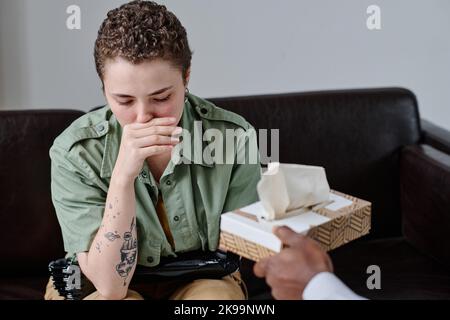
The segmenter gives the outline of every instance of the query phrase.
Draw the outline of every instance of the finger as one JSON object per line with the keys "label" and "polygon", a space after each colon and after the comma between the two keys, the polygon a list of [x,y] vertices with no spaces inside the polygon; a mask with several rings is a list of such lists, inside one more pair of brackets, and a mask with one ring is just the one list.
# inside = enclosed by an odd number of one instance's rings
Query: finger
{"label": "finger", "polygon": [[277,287],[273,288],[272,287],[271,293],[273,298],[277,300],[300,300],[302,296],[302,292],[301,291],[300,293],[298,288]]}
{"label": "finger", "polygon": [[152,135],[150,136],[146,136],[141,138],[135,139],[132,143],[133,146],[138,148],[142,148],[149,147],[155,145],[175,145],[179,143],[179,138],[169,136],[159,135]]}
{"label": "finger", "polygon": [[131,132],[131,136],[137,138],[158,134],[160,135],[173,136],[179,136],[182,132],[182,127],[172,126],[150,126],[152,127],[148,127],[137,129],[132,129]]}
{"label": "finger", "polygon": [[177,119],[174,117],[165,117],[163,118],[155,118],[150,121],[150,125],[153,126],[176,125],[177,123]]}
{"label": "finger", "polygon": [[280,285],[279,282],[278,275],[280,274],[272,272],[266,272],[265,279],[266,282],[268,286],[272,287],[270,288],[275,288]]}
{"label": "finger", "polygon": [[327,254],[326,253],[327,257],[327,265],[329,272],[333,273],[334,271],[334,267],[331,259],[329,255]]}
{"label": "finger", "polygon": [[146,158],[151,156],[167,152],[172,150],[174,146],[170,145],[154,145],[152,146],[139,149],[142,158]]}
{"label": "finger", "polygon": [[306,237],[293,231],[292,229],[286,226],[282,226],[280,227],[275,227],[273,231],[273,232],[282,242],[284,244],[288,246],[298,246],[302,244],[302,243],[306,241]]}
{"label": "finger", "polygon": [[174,117],[162,117],[160,118],[155,118],[150,121],[143,123],[133,123],[126,125],[129,127],[133,129],[140,129],[149,127],[154,126],[161,126],[176,125],[176,118]]}
{"label": "finger", "polygon": [[271,294],[273,298],[273,299],[278,300],[283,300],[283,297],[282,290],[280,290],[277,288],[272,288],[271,290]]}
{"label": "finger", "polygon": [[262,278],[266,276],[266,270],[269,258],[264,258],[255,263],[253,270],[256,276],[260,278]]}

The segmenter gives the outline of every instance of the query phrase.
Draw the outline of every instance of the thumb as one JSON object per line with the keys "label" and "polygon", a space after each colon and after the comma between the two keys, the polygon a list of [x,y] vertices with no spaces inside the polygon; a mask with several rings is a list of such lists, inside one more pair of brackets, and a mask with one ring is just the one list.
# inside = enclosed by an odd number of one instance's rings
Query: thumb
{"label": "thumb", "polygon": [[253,270],[256,276],[260,278],[262,278],[266,276],[266,271],[267,263],[269,258],[264,258],[255,263]]}
{"label": "thumb", "polygon": [[297,246],[302,243],[305,239],[305,236],[295,232],[290,228],[286,226],[282,226],[280,227],[275,227],[273,231],[273,232],[282,242],[284,244],[291,247],[293,246]]}

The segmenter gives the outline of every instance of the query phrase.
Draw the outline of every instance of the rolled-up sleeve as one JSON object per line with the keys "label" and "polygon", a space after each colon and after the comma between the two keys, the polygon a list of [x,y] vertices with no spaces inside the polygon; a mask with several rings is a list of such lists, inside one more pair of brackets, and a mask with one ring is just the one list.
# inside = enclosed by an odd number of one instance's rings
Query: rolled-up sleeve
{"label": "rolled-up sleeve", "polygon": [[99,187],[94,181],[88,165],[75,155],[54,144],[50,150],[51,166],[51,190],[53,203],[62,232],[65,250],[69,255],[89,250],[92,241],[101,223],[106,201],[106,192]]}

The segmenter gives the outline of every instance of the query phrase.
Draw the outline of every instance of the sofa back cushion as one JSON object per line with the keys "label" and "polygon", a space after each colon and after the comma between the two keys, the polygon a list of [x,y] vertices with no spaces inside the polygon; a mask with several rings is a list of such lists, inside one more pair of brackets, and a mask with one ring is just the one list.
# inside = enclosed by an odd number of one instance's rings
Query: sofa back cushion
{"label": "sofa back cushion", "polygon": [[28,110],[24,111],[0,111],[0,225],[1,229],[0,264],[0,272],[9,274],[14,273],[28,274],[46,272],[46,267],[51,260],[64,256],[62,237],[53,206],[51,201],[50,184],[50,166],[49,149],[55,139],[70,123],[84,113],[80,111],[60,110]]}
{"label": "sofa back cushion", "polygon": [[372,202],[373,208],[371,238],[400,235],[399,152],[403,146],[417,143],[420,138],[420,124],[417,103],[414,94],[405,89],[388,88],[384,89],[373,89],[299,93],[208,99],[220,107],[233,111],[243,116],[257,129],[279,129],[279,158],[280,162],[323,166],[326,170],[328,180],[331,188],[353,195]]}

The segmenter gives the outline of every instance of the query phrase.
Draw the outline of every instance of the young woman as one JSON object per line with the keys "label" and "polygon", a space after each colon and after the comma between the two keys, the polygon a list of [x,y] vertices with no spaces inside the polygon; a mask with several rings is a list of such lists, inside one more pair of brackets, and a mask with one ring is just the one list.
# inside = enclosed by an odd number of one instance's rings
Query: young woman
{"label": "young woman", "polygon": [[[94,285],[97,291],[89,295],[87,299],[139,299],[143,297],[182,299],[245,299],[238,271],[219,280],[201,279],[168,287],[151,283],[139,293],[128,288],[137,264],[150,267],[158,265],[161,257],[197,250],[216,250],[219,242],[220,214],[257,201],[256,185],[260,178],[260,167],[258,161],[252,163],[236,161],[256,143],[256,136],[252,127],[242,117],[219,108],[207,101],[190,94],[188,88],[191,67],[191,54],[185,29],[176,17],[163,6],[150,1],[133,1],[109,12],[99,30],[94,52],[97,71],[102,83],[107,105],[78,119],[56,138],[50,152],[52,163],[52,197],[63,235],[65,249],[69,256],[76,257],[83,273]],[[233,161],[212,161],[208,141],[201,140],[202,149],[182,150],[180,161],[172,161],[173,150],[189,141],[194,147],[196,138],[208,131],[225,135],[231,129],[234,133],[232,155],[228,149],[225,158]],[[51,282],[47,286],[46,299],[60,299]]]}

